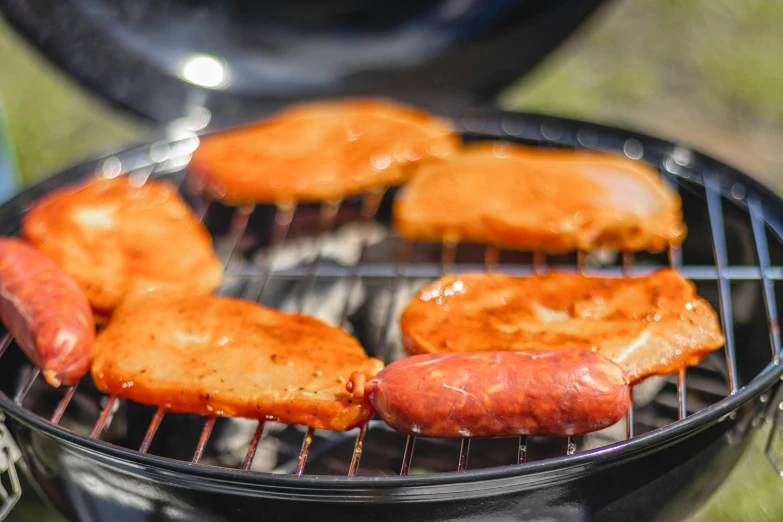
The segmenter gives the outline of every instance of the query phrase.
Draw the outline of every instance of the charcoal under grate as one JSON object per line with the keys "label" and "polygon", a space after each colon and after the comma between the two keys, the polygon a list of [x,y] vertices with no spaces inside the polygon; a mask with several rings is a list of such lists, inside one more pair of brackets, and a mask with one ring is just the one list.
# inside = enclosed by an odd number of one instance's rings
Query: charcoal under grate
{"label": "charcoal under grate", "polygon": [[[689,234],[683,246],[663,254],[594,252],[557,256],[506,251],[480,244],[436,244],[401,240],[389,226],[393,188],[322,204],[228,208],[218,203],[204,201],[182,189],[214,237],[215,248],[226,269],[220,294],[236,296],[287,311],[302,311],[341,326],[358,338],[369,354],[389,361],[402,355],[397,322],[402,307],[422,285],[448,272],[489,270],[523,275],[549,269],[585,271],[597,275],[640,275],[668,265],[696,282],[698,292],[718,310],[727,342],[724,350],[712,353],[697,366],[667,377],[651,378],[634,388],[634,403],[625,420],[601,432],[574,438],[533,437],[471,440],[429,439],[403,436],[376,419],[351,432],[329,432],[270,422],[176,414],[98,393],[88,376],[77,385],[56,391],[45,384],[7,334],[0,345],[0,368],[22,368],[0,384],[0,388],[21,407],[75,433],[150,455],[253,472],[357,476],[433,473],[518,465],[616,444],[681,420],[732,395],[778,357],[780,349],[774,281],[783,278],[783,254],[767,227],[761,198],[748,187],[718,173],[689,168],[688,150],[645,148],[639,140],[602,137],[592,129],[565,132],[556,121],[531,124],[523,118],[499,121],[476,114],[459,121],[466,140],[503,139],[546,147],[601,148],[653,166],[680,193]],[[122,155],[107,160],[97,169],[101,175],[163,176],[181,184],[194,140],[168,144],[168,151],[142,165],[127,164]],[[736,358],[737,340],[769,345],[767,358]]]}

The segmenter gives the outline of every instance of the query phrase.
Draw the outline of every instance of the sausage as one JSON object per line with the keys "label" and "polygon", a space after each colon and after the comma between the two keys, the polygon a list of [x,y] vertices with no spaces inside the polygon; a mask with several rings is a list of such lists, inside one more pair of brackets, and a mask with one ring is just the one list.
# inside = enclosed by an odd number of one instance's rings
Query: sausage
{"label": "sausage", "polygon": [[562,350],[527,352],[480,352],[418,355],[399,360],[389,365],[366,384],[364,390],[376,411],[388,425],[404,434],[431,437],[506,437],[528,435],[568,436],[584,434],[613,425],[623,417],[630,404],[630,389],[627,378],[619,365],[607,358],[585,350],[566,349]]}
{"label": "sausage", "polygon": [[51,260],[23,241],[15,238],[0,238],[0,318],[27,356],[42,372],[47,382],[53,386],[74,384],[87,373],[92,360],[95,337],[95,323],[88,301],[76,283]]}

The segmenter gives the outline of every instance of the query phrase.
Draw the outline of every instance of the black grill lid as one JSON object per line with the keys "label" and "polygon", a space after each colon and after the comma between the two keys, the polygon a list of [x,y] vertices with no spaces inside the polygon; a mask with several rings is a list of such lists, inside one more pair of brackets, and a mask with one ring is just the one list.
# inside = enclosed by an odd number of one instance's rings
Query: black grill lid
{"label": "black grill lid", "polygon": [[189,113],[194,106],[210,109],[213,123],[238,123],[297,99],[319,96],[384,95],[445,111],[490,100],[500,89],[524,74],[566,37],[591,13],[601,0],[283,0],[0,0],[0,11],[46,55],[74,77],[104,97],[147,118],[165,122]]}

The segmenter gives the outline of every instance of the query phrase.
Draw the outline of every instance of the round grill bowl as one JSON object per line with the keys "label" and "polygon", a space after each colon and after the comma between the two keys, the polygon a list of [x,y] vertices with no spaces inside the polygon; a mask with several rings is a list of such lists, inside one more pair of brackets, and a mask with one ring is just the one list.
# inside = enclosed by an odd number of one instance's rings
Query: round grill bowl
{"label": "round grill bowl", "polygon": [[[638,385],[627,441],[625,422],[605,433],[572,440],[543,438],[471,441],[409,440],[374,420],[367,430],[335,435],[281,426],[184,415],[156,415],[156,409],[102,397],[86,377],[75,390],[51,390],[35,373],[13,343],[0,358],[0,407],[22,452],[29,476],[64,514],[73,520],[429,520],[679,520],[696,510],[726,477],[754,434],[764,426],[763,416],[781,376],[775,281],[783,276],[782,201],[768,189],[733,168],[681,146],[630,132],[560,118],[477,110],[453,119],[467,140],[500,139],[547,146],[603,149],[649,163],[680,190],[689,235],[680,251],[619,257],[594,254],[545,258],[532,254],[501,252],[495,270],[531,274],[534,262],[572,271],[578,263],[599,274],[641,274],[670,264],[697,283],[697,290],[720,312],[727,346],[681,374]],[[340,207],[301,205],[294,211],[257,206],[252,213],[202,202],[185,192],[215,236],[215,248],[228,264],[222,293],[254,298],[267,305],[299,308],[346,325],[372,355],[395,357],[397,312],[417,286],[440,275],[446,263],[453,272],[484,268],[484,246],[463,244],[454,249],[436,245],[403,243],[385,226],[393,191],[344,201]],[[2,234],[17,234],[22,214],[34,199],[51,189],[95,173],[165,176],[181,182],[197,137],[140,147],[68,170],[34,186],[0,207]],[[265,253],[272,242],[288,253],[270,270]],[[354,255],[331,254],[330,241]],[[341,236],[347,225],[355,231]],[[242,469],[249,445],[251,455]]]}

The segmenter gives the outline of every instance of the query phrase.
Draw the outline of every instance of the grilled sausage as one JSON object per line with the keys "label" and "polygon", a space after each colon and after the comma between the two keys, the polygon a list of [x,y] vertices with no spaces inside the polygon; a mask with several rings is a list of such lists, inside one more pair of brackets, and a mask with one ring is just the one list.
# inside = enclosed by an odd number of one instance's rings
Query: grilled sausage
{"label": "grilled sausage", "polygon": [[92,359],[95,336],[95,322],[87,300],[75,282],[68,276],[51,260],[23,241],[13,238],[0,238],[0,318],[29,358],[42,372],[47,382],[53,386],[73,384],[87,373]]}
{"label": "grilled sausage", "polygon": [[505,437],[525,435],[571,436],[595,431],[612,425],[622,418],[631,403],[628,381],[621,368],[609,359],[585,350],[567,349],[552,351],[524,352],[485,352],[418,355],[397,361],[389,365],[366,384],[365,391],[377,412],[389,426],[405,434],[432,437]]}

